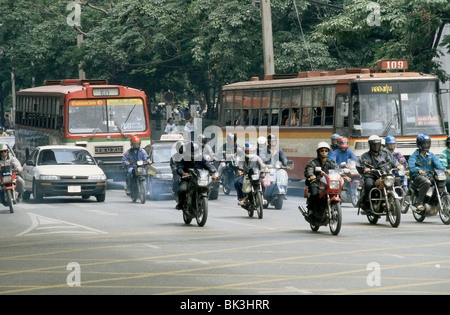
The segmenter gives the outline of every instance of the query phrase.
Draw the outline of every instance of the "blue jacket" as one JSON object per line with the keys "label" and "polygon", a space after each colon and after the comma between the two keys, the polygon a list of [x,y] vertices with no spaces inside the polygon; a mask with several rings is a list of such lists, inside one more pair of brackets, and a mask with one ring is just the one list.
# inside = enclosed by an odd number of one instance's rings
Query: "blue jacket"
{"label": "blue jacket", "polygon": [[125,152],[122,158],[122,163],[124,166],[126,161],[127,163],[127,161],[131,163],[141,160],[143,161],[147,161],[149,157],[147,153],[144,149],[140,148],[137,154],[135,154],[134,150],[130,149]]}
{"label": "blue jacket", "polygon": [[[432,153],[428,151],[424,157],[420,154],[418,148],[410,157],[408,161],[409,171],[410,169],[410,176],[413,180],[418,174],[419,170],[428,171],[434,171],[434,169],[440,169],[444,170],[445,169],[440,162],[437,156]],[[418,162],[423,166],[419,167],[414,164]]]}
{"label": "blue jacket", "polygon": [[348,159],[353,159],[357,161],[358,159],[357,157],[351,150],[347,149],[344,151],[340,150],[342,149],[338,149],[334,151],[333,151],[330,158],[331,159],[336,162],[339,166],[343,162],[347,163]]}

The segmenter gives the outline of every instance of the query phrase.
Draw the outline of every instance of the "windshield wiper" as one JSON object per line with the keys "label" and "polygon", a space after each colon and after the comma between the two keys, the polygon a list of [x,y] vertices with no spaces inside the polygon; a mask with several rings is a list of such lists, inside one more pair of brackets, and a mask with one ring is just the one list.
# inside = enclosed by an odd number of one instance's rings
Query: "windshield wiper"
{"label": "windshield wiper", "polygon": [[97,125],[93,131],[91,137],[88,139],[92,140],[97,132],[98,128],[100,124],[103,120],[104,119],[104,115],[102,112],[102,115],[98,123],[97,124]]}

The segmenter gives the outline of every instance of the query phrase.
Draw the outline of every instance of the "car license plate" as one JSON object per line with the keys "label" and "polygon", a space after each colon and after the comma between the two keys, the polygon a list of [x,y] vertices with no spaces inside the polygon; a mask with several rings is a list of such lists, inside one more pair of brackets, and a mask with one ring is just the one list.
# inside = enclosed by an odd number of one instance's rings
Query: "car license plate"
{"label": "car license plate", "polygon": [[80,193],[81,191],[81,186],[77,185],[79,186],[69,185],[67,188],[69,193]]}

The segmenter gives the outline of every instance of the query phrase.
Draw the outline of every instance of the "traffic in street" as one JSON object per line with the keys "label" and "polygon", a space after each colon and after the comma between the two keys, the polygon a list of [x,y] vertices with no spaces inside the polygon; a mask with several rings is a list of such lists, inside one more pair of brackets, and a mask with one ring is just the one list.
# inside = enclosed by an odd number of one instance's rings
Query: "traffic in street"
{"label": "traffic in street", "polygon": [[108,182],[105,202],[99,202],[93,197],[87,198],[62,196],[45,198],[43,202],[37,202],[32,198],[17,205],[12,215],[6,207],[0,208],[0,294],[105,294],[212,295],[294,295],[325,294],[339,295],[390,294],[450,294],[450,237],[447,226],[437,217],[431,217],[421,223],[416,221],[410,211],[402,216],[402,224],[394,229],[384,217],[375,225],[369,223],[366,216],[357,214],[357,209],[350,203],[342,203],[342,227],[338,236],[333,236],[327,226],[313,232],[297,207],[305,204],[302,183],[292,183],[282,209],[278,210],[271,206],[264,210],[264,218],[251,217],[237,203],[236,190],[226,196],[221,189],[217,200],[209,200],[208,222],[201,228],[195,222],[184,224],[182,211],[175,209],[176,203],[170,195],[149,199],[144,204],[132,202],[123,190],[124,182]]}

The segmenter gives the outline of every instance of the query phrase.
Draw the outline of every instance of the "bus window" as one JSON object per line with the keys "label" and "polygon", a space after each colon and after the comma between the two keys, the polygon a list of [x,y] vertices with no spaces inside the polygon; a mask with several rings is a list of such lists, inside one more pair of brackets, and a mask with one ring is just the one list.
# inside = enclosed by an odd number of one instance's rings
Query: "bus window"
{"label": "bus window", "polygon": [[333,125],[333,119],[334,107],[325,107],[324,118],[324,125]]}
{"label": "bus window", "polygon": [[268,125],[269,119],[269,111],[268,109],[264,109],[262,110],[261,125],[266,126]]}
{"label": "bus window", "polygon": [[259,109],[252,109],[252,115],[251,117],[252,125],[257,126],[259,125]]}
{"label": "bus window", "polygon": [[272,110],[271,122],[271,126],[277,126],[278,124],[279,118],[278,120],[279,116],[279,109],[276,109]]}
{"label": "bus window", "polygon": [[233,121],[233,125],[236,126],[240,124],[240,114],[241,110],[240,109],[236,109],[234,110]]}
{"label": "bus window", "polygon": [[302,113],[301,122],[303,126],[309,126],[311,123],[311,108],[302,108]]}
{"label": "bus window", "polygon": [[289,126],[290,124],[290,120],[289,109],[284,109],[282,110],[281,119],[281,125],[284,126]]}
{"label": "bus window", "polygon": [[315,126],[319,126],[321,125],[322,115],[322,108],[318,107],[314,107],[312,112],[313,114],[312,124]]}

